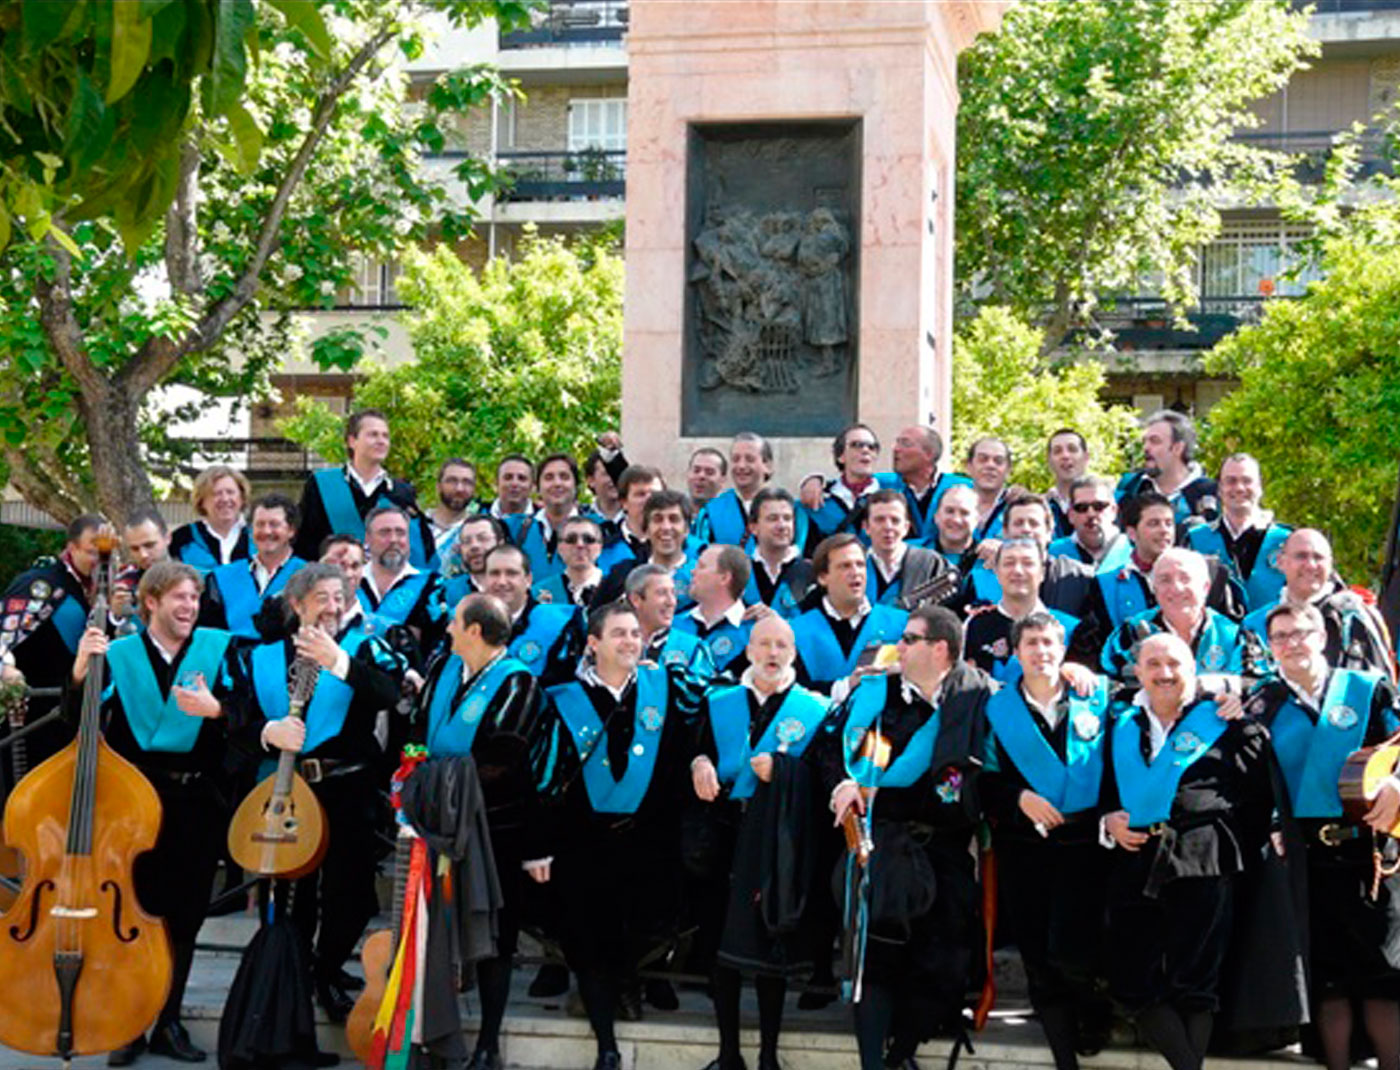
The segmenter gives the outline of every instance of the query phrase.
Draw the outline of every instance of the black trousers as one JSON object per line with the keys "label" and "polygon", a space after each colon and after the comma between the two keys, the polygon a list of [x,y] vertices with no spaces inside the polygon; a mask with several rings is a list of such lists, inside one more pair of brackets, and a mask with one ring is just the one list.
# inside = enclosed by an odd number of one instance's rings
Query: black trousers
{"label": "black trousers", "polygon": [[314,949],[316,973],[323,978],[341,968],[379,907],[375,889],[376,865],[384,846],[376,834],[382,812],[382,802],[374,775],[369,769],[318,782],[312,787],[327,815],[328,849],[318,870],[297,881],[291,907],[292,918],[308,947]]}
{"label": "black trousers", "polygon": [[1183,1013],[1218,1010],[1220,977],[1232,930],[1234,894],[1233,877],[1188,877],[1167,882],[1153,899],[1140,891],[1142,867],[1118,858],[1110,888],[1107,937],[1109,986],[1112,997],[1130,1013],[1137,1013],[1154,1004],[1169,1004]]}

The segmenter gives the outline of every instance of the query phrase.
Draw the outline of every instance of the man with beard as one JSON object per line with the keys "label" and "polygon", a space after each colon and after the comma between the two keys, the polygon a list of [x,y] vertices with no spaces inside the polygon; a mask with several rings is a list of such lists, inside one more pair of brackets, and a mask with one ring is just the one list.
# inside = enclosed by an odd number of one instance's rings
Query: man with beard
{"label": "man with beard", "polygon": [[1393,683],[1373,673],[1331,668],[1325,656],[1326,626],[1315,605],[1285,603],[1268,609],[1266,627],[1277,674],[1262,681],[1245,704],[1250,716],[1268,728],[1290,802],[1304,838],[1311,937],[1309,941],[1314,1014],[1328,1070],[1342,1070],[1352,1064],[1353,1012],[1358,1008],[1380,1067],[1400,1067],[1400,975],[1384,951],[1396,941],[1395,900],[1400,884],[1393,876],[1373,885],[1376,862],[1400,813],[1400,788],[1393,777],[1382,782],[1361,824],[1345,815],[1337,783],[1348,754],[1387,741],[1400,726]]}
{"label": "man with beard", "polygon": [[1106,755],[1102,837],[1114,849],[1108,886],[1107,968],[1110,994],[1135,1019],[1140,1034],[1166,1059],[1173,1070],[1198,1070],[1203,1064],[1219,998],[1222,967],[1230,942],[1237,879],[1267,847],[1274,802],[1270,781],[1267,731],[1258,723],[1221,718],[1214,701],[1201,696],[1190,647],[1175,634],[1157,633],[1145,639],[1136,652],[1135,675],[1142,686],[1133,702],[1113,722]]}
{"label": "man with beard", "polygon": [[812,567],[794,542],[798,512],[795,501],[787,491],[780,488],[763,487],[754,497],[751,505],[752,563],[750,578],[743,595],[747,606],[765,604],[785,618],[796,616],[813,583]]}
{"label": "man with beard", "polygon": [[[1315,529],[1305,528],[1291,532],[1280,551],[1278,561],[1285,580],[1276,605],[1314,605],[1322,615],[1326,628],[1324,654],[1328,664],[1336,668],[1376,672],[1394,679],[1395,670],[1383,623],[1376,609],[1347,587],[1335,573],[1331,548],[1325,536]],[[1267,643],[1267,614],[1274,606],[1265,606],[1250,613],[1241,624],[1246,672],[1252,676],[1267,676],[1271,667]]]}
{"label": "man with beard", "polygon": [[251,560],[230,562],[213,570],[204,590],[200,614],[200,625],[224,629],[244,640],[257,640],[259,635],[254,622],[264,603],[284,588],[288,578],[306,563],[292,552],[293,541],[297,536],[299,517],[297,506],[284,495],[270,494],[257,499],[252,506],[252,536],[255,552]]}
{"label": "man with beard", "polygon": [[603,579],[601,571],[596,564],[602,550],[603,536],[601,526],[590,516],[575,515],[565,521],[558,542],[558,554],[564,566],[563,570],[544,580],[536,579],[532,591],[539,602],[559,604],[575,604],[586,612],[592,607]]}
{"label": "man with beard", "polygon": [[366,544],[369,566],[364,572],[358,592],[360,602],[378,630],[385,631],[395,626],[407,628],[417,646],[417,656],[412,659],[414,669],[421,672],[444,636],[448,615],[442,581],[438,573],[421,571],[409,563],[410,518],[394,506],[371,510],[366,520]]}
{"label": "man with beard", "polygon": [[1209,522],[1219,515],[1218,487],[1194,459],[1198,433],[1189,417],[1170,410],[1161,410],[1145,418],[1141,439],[1144,458],[1144,468],[1124,474],[1115,492],[1120,504],[1149,490],[1164,496],[1173,507],[1175,522],[1183,526],[1193,516]]}
{"label": "man with beard", "polygon": [[1110,691],[1107,680],[1096,677],[1086,695],[1071,691],[1062,678],[1066,648],[1064,627],[1050,614],[1037,610],[1018,619],[1010,631],[1010,646],[1021,672],[1018,679],[997,691],[986,705],[990,732],[981,792],[993,833],[998,870],[999,922],[1016,945],[1027,974],[1030,999],[1059,1070],[1077,1070],[1077,1049],[1100,1050],[1108,1037],[1109,1007],[1095,993],[1107,857],[1097,843],[1097,822]]}
{"label": "man with beard", "polygon": [[[253,647],[249,653],[255,723],[265,749],[300,752],[299,771],[325,809],[328,848],[319,869],[297,881],[292,897],[292,916],[308,948],[314,947],[314,977],[317,997],[331,1020],[342,1022],[354,1004],[340,983],[342,967],[378,906],[374,885],[380,820],[379,767],[383,752],[375,732],[381,710],[392,709],[399,695],[403,661],[378,637],[353,628],[341,631],[346,599],[345,578],[337,566],[318,562],[304,566],[289,580],[284,597],[291,613],[288,638]],[[319,665],[319,677],[303,719],[289,718],[289,669],[296,658]]]}
{"label": "man with beard", "polygon": [[474,504],[478,474],[474,465],[464,459],[453,457],[440,464],[436,483],[438,502],[427,514],[438,559],[445,564],[456,544],[463,520],[475,513]]}
{"label": "man with beard", "polygon": [[548,882],[551,873],[550,838],[537,788],[537,758],[545,728],[543,692],[529,670],[506,652],[511,620],[503,604],[487,594],[468,595],[454,611],[448,629],[450,648],[446,656],[435,661],[421,695],[415,734],[434,758],[471,755],[475,759],[485,801],[493,855],[504,904],[499,912],[495,955],[475,964],[482,1009],[475,1050],[466,1070],[501,1070],[500,1031],[508,1000],[527,874],[538,883]]}
{"label": "man with beard", "polygon": [[[691,765],[692,784],[699,800],[727,813],[720,827],[737,829],[716,853],[714,878],[698,887],[699,966],[712,968],[711,981],[721,1051],[709,1070],[736,1070],[744,1065],[740,1052],[739,1007],[742,974],[754,974],[760,1011],[759,1070],[777,1070],[778,1041],[788,977],[809,965],[801,960],[806,949],[795,929],[782,936],[770,936],[764,921],[763,897],[782,895],[776,885],[787,880],[791,896],[801,899],[823,892],[813,882],[814,872],[778,873],[758,859],[758,844],[786,839],[798,859],[812,857],[804,845],[807,836],[832,835],[829,829],[814,827],[817,811],[800,806],[801,796],[810,790],[809,769],[800,759],[827,715],[827,700],[797,685],[793,664],[796,652],[790,624],[775,614],[756,623],[748,638],[747,667],[737,685],[711,691],[702,708],[698,753]],[[769,788],[763,810],[752,805],[760,784],[773,784],[776,772],[780,788]],[[788,798],[791,817],[784,822],[775,794]],[[778,916],[777,904],[770,903],[770,916]]]}
{"label": "man with beard", "polygon": [[[116,753],[135,764],[159,795],[163,817],[154,850],[138,859],[133,873],[142,907],[163,918],[171,940],[173,967],[170,993],[150,1035],[149,1051],[183,1062],[204,1061],[206,1053],[195,1047],[180,1020],[181,1006],[194,954],[196,935],[206,915],[228,815],[219,786],[231,737],[248,734],[244,713],[247,690],[228,632],[196,627],[202,580],[196,568],[167,560],[155,562],[143,575],[136,596],[145,631],[110,642],[101,628],[87,628],[73,666],[70,696],[75,720],[91,655],[105,655],[109,683],[103,699],[104,740]],[[128,1066],[149,1047],[145,1035],[109,1056],[109,1066]],[[255,732],[243,745],[255,744]]]}
{"label": "man with beard", "polygon": [[629,573],[626,582],[626,599],[637,615],[643,638],[643,659],[671,668],[684,668],[703,684],[709,681],[717,674],[710,648],[694,633],[677,630],[673,626],[677,602],[673,576],[664,567],[648,563],[638,566]]}
{"label": "man with beard", "polygon": [[693,751],[693,723],[699,701],[680,675],[640,661],[642,642],[639,620],[626,604],[608,603],[593,612],[588,624],[587,654],[575,680],[549,689],[555,719],[553,793],[557,799],[558,848],[551,874],[562,892],[564,948],[597,1041],[596,1070],[619,1070],[621,1063],[614,1027],[620,993],[630,984],[645,956],[656,953],[673,935],[679,896],[680,794],[688,788],[685,772]]}
{"label": "man with beard", "polygon": [[1186,530],[1186,545],[1200,553],[1212,556],[1227,568],[1244,593],[1245,610],[1250,611],[1272,606],[1284,584],[1284,578],[1277,565],[1279,553],[1291,529],[1274,522],[1272,513],[1260,507],[1263,492],[1261,472],[1257,460],[1245,452],[1229,456],[1221,465],[1219,484],[1224,510],[1216,520],[1192,525]]}
{"label": "man with beard", "polygon": [[436,547],[431,523],[419,508],[413,485],[390,476],[384,465],[390,450],[391,437],[386,415],[375,409],[364,409],[351,414],[345,426],[346,465],[320,470],[308,477],[303,491],[295,550],[300,558],[313,560],[323,539],[331,533],[364,536],[366,515],[376,507],[391,506],[402,510],[410,519],[410,560],[416,567],[425,569],[436,565]]}
{"label": "man with beard", "polygon": [[1213,689],[1240,691],[1237,679],[1243,668],[1243,649],[1237,624],[1206,605],[1210,581],[1206,560],[1194,551],[1173,547],[1160,554],[1152,567],[1151,584],[1157,607],[1130,618],[1112,634],[1102,651],[1101,669],[1111,677],[1132,687],[1135,682],[1132,672],[1139,645],[1149,636],[1166,631],[1182,640],[1195,656],[1195,672],[1211,679]]}
{"label": "man with beard", "polygon": [[921,1042],[933,1036],[960,1032],[965,994],[979,983],[980,951],[983,941],[972,847],[979,814],[976,785],[985,745],[985,709],[990,693],[986,675],[961,662],[961,622],[944,607],[921,606],[910,614],[898,639],[899,672],[866,676],[828,719],[807,756],[816,763],[838,827],[850,813],[872,819],[871,887],[882,892],[869,920],[870,939],[865,949],[862,995],[853,1008],[862,1070],[905,1065]]}
{"label": "man with beard", "polygon": [[504,604],[511,619],[510,655],[523,663],[529,671],[547,685],[562,682],[572,678],[584,644],[581,612],[571,604],[544,604],[536,601],[530,593],[531,577],[528,558],[517,546],[507,544],[497,547],[486,556],[486,591]]}
{"label": "man with beard", "polygon": [[455,548],[444,568],[445,600],[450,608],[468,594],[485,590],[485,556],[497,546],[509,541],[505,526],[495,518],[483,512],[465,518],[462,523]]}

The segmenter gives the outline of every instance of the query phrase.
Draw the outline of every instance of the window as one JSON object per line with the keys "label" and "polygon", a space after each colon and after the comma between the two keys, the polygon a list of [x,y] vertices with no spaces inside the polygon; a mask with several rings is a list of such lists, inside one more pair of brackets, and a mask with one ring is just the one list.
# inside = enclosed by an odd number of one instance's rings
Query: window
{"label": "window", "polygon": [[343,306],[392,307],[402,304],[394,284],[400,269],[396,263],[373,260],[357,255],[352,264],[352,280],[350,289],[339,292],[337,304]]}
{"label": "window", "polygon": [[1274,221],[1229,223],[1216,240],[1204,249],[1201,266],[1201,294],[1205,305],[1209,307],[1211,298],[1256,298],[1276,295],[1291,296],[1303,293],[1308,283],[1320,277],[1315,267],[1309,266],[1295,276],[1286,274],[1298,264],[1299,258],[1293,247],[1309,233],[1306,229]]}
{"label": "window", "polygon": [[570,152],[593,148],[609,151],[622,151],[626,149],[626,97],[620,98],[580,98],[570,100],[568,146]]}

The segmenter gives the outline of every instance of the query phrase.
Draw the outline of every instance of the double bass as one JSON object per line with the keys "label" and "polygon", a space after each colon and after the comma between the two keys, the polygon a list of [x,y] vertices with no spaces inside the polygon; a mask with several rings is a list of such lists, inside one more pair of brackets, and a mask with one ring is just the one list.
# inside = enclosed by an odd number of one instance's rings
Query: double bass
{"label": "double bass", "polygon": [[[115,1050],[143,1034],[159,1014],[171,987],[172,959],[164,923],[141,910],[133,885],[132,867],[135,856],[154,847],[161,823],[162,807],[154,788],[134,766],[114,752],[101,737],[100,714],[105,658],[97,654],[89,658],[77,738],[30,772],[13,790],[4,810],[4,839],[24,857],[24,881],[17,899],[0,918],[0,1045],[37,1055],[56,1055],[64,1059]],[[106,529],[99,533],[98,591],[88,620],[89,627],[104,627],[108,616],[107,591],[116,536]]]}

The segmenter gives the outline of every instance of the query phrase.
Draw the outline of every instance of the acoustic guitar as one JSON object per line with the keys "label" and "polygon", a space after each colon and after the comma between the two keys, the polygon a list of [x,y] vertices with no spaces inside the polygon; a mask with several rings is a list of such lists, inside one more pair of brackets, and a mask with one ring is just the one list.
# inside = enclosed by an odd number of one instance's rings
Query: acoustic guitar
{"label": "acoustic guitar", "polygon": [[[259,783],[245,798],[236,811],[228,831],[228,848],[233,861],[245,871],[263,876],[293,879],[309,874],[319,866],[328,845],[327,824],[323,807],[304,779],[296,771],[297,754],[284,750],[279,757],[276,772]],[[288,718],[301,718],[319,679],[320,667],[309,659],[297,658],[290,671]]]}
{"label": "acoustic guitar", "polygon": [[[1345,816],[1352,822],[1362,824],[1384,781],[1395,774],[1400,766],[1400,732],[1379,744],[1359,749],[1348,756],[1339,773],[1338,786]],[[1383,832],[1388,836],[1400,838],[1400,820]]]}

